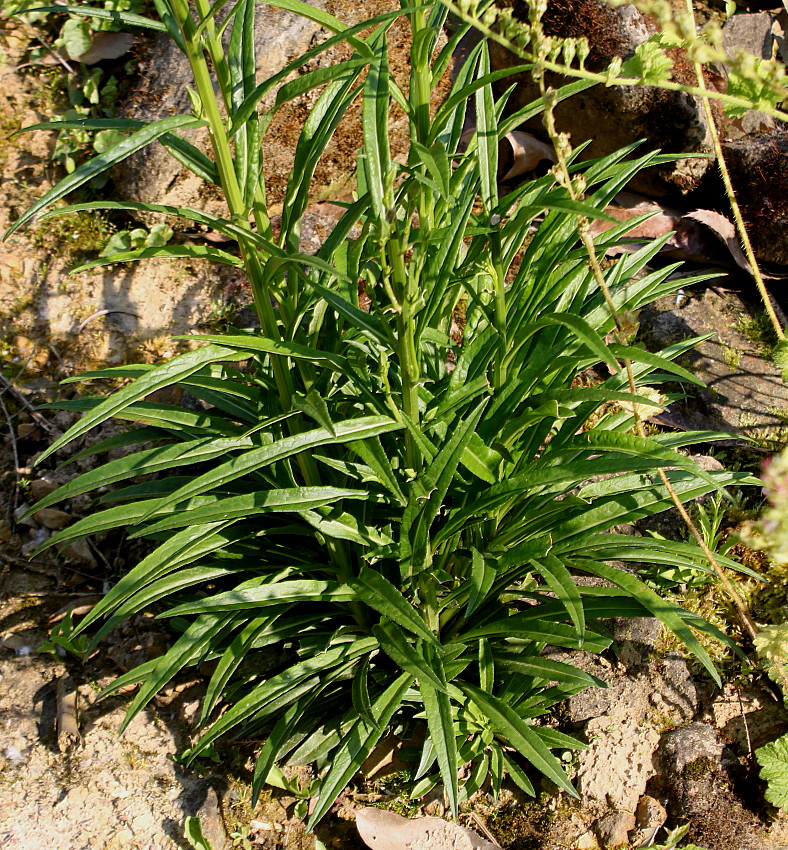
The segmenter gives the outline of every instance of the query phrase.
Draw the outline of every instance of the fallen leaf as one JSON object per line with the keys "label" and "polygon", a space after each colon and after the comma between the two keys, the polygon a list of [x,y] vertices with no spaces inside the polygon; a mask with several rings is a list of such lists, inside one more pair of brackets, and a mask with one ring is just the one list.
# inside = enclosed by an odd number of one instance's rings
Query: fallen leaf
{"label": "fallen leaf", "polygon": [[545,144],[529,133],[518,131],[513,131],[506,134],[503,141],[508,142],[511,148],[512,165],[501,178],[502,183],[533,170],[545,159],[555,163],[556,157],[552,146]]}
{"label": "fallen leaf", "polygon": [[[653,213],[652,217],[645,222],[632,228],[624,234],[624,238],[632,239],[639,238],[644,239],[657,238],[676,229],[683,215],[679,211],[663,206],[657,202],[632,193],[621,192],[614,199],[614,204],[607,206],[605,212],[615,218],[620,222],[625,222],[647,213]],[[616,226],[614,222],[596,220],[591,223],[591,234],[596,236]]]}
{"label": "fallen leaf", "polygon": [[402,739],[395,735],[389,735],[380,741],[367,757],[361,767],[361,771],[367,779],[380,778],[398,772],[406,768],[405,763],[399,758],[398,754],[403,745]]}
{"label": "fallen leaf", "polygon": [[499,846],[482,838],[477,833],[440,818],[432,817],[406,818],[391,812],[371,807],[361,809],[356,812],[356,826],[363,841],[373,850],[500,850]]}
{"label": "fallen leaf", "polygon": [[89,48],[85,53],[72,57],[77,61],[87,65],[96,63],[103,60],[119,58],[129,51],[135,38],[131,33],[99,31],[92,35]]}
{"label": "fallen leaf", "polygon": [[685,218],[700,223],[709,229],[727,248],[736,264],[750,274],[751,268],[741,247],[735,225],[727,218],[719,213],[709,210],[697,210],[686,215]]}

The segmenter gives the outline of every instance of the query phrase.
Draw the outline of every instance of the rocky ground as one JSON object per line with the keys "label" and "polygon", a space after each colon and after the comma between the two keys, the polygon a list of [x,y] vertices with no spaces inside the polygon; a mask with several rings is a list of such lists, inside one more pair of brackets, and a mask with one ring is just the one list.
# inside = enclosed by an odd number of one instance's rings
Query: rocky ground
{"label": "rocky ground", "polygon": [[[213,847],[313,848],[315,842],[294,815],[295,797],[268,792],[255,810],[250,805],[250,766],[257,742],[234,743],[193,768],[175,758],[191,741],[203,681],[178,679],[118,736],[129,694],[97,703],[96,696],[116,675],[161,652],[169,637],[151,618],[139,618],[110,637],[84,666],[45,649],[48,632],[70,604],[83,611],[134,559],[135,551],[114,537],[27,559],[53,530],[91,507],[87,499],[21,521],[25,506],[92,462],[87,457],[64,469],[33,469],[34,457],[71,422],[69,413],[34,413],[33,407],[62,393],[56,382],[92,365],[165,358],[178,350],[170,336],[218,325],[245,303],[245,282],[231,271],[150,261],[126,268],[68,276],[68,272],[84,255],[94,255],[113,228],[92,217],[35,227],[0,246],[0,304],[3,384],[0,388],[0,723],[0,844],[16,850],[38,850],[42,847],[153,850],[186,847],[184,818],[197,814]],[[585,692],[571,699],[556,722],[591,744],[570,766],[582,797],[579,804],[549,793],[531,802],[508,790],[498,804],[479,794],[462,822],[511,850],[645,846],[664,840],[663,825],[691,824],[687,838],[710,850],[775,850],[788,847],[788,821],[765,810],[752,751],[788,730],[788,715],[766,683],[740,673],[724,658],[729,682],[719,691],[675,652],[653,620],[612,623],[618,651],[599,657],[575,653],[570,660],[609,683],[609,689]],[[680,302],[661,301],[640,315],[642,339],[657,346],[709,334],[685,364],[705,379],[708,389],[667,411],[660,424],[674,428],[721,428],[731,433],[730,458],[739,450],[736,437],[744,432],[756,440],[749,463],[785,444],[788,433],[788,393],[770,356],[772,345],[747,274],[723,257],[725,275],[711,286],[688,288]],[[60,95],[51,73],[18,70],[31,34],[7,24],[2,36],[0,123],[4,134],[48,117]],[[0,229],[5,227],[58,178],[50,162],[54,140],[45,133],[14,137],[0,151]],[[153,109],[175,111],[184,92],[175,61],[164,41],[138,43],[139,67],[128,96],[127,114],[149,118]],[[151,153],[115,177],[117,190],[137,199],[210,205],[217,201]],[[317,835],[331,849],[361,846],[352,824],[354,809],[381,802],[412,814],[394,777],[376,776],[351,788]],[[278,12],[258,25],[270,64],[278,65],[319,37],[318,29]],[[289,151],[308,104],[301,103],[280,118],[267,161],[275,205],[289,170]],[[355,159],[353,115],[315,183],[323,198],[346,192]],[[332,224],[331,203],[314,206],[303,248],[313,251]],[[374,13],[380,2],[325,4],[330,11],[355,19]],[[403,74],[405,41],[398,42],[394,73]],[[424,801],[423,812],[442,815],[442,802]],[[177,239],[203,239],[204,234],[181,230]]]}

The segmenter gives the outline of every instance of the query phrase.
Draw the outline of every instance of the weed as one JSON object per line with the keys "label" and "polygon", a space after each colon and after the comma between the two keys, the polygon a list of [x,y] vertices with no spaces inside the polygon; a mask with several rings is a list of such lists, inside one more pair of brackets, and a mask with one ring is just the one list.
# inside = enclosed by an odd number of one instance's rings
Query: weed
{"label": "weed", "polygon": [[[498,141],[511,129],[546,108],[547,96],[504,119],[491,87],[489,48],[484,39],[469,53],[444,104],[431,112],[431,94],[468,27],[460,25],[443,48],[438,44],[448,8],[403,0],[402,8],[349,28],[322,10],[290,0],[286,4],[336,33],[259,85],[255,78],[252,0],[235,4],[227,41],[209,3],[163,0],[167,28],[188,56],[194,77],[193,114],[168,117],[141,127],[65,178],[22,216],[8,233],[35,217],[108,208],[173,213],[171,208],[97,201],[44,211],[144,145],[159,139],[197,174],[223,188],[229,219],[186,208],[174,213],[236,239],[239,255],[207,246],[180,245],[139,248],[89,262],[84,268],[154,256],[214,260],[245,270],[261,329],[195,337],[206,344],[159,367],[129,366],[93,372],[85,377],[134,379],[111,396],[60,403],[86,415],[40,456],[40,461],[114,415],[146,424],[118,441],[156,443],[77,477],[37,504],[37,509],[114,482],[127,482],[119,503],[56,533],[46,547],[119,526],[158,546],[114,586],[67,637],[72,644],[98,625],[84,656],[117,623],[161,599],[178,635],[168,653],[120,677],[107,692],[140,682],[126,723],[180,670],[216,659],[201,713],[204,734],[186,758],[199,758],[227,733],[268,736],[254,768],[253,795],[266,783],[285,787],[314,827],[386,733],[422,740],[411,794],[417,798],[442,783],[453,813],[488,781],[496,794],[505,776],[533,796],[538,775],[577,796],[557,755],[584,745],[535,720],[597,678],[541,654],[546,644],[600,653],[611,643],[595,624],[608,616],[657,616],[719,682],[717,671],[693,628],[732,642],[613,563],[670,563],[681,569],[701,569],[705,555],[688,543],[605,532],[724,487],[756,483],[747,473],[703,470],[678,450],[696,441],[696,435],[630,433],[670,375],[698,383],[673,360],[692,346],[686,342],[652,355],[626,342],[606,343],[619,318],[676,289],[670,268],[640,274],[656,249],[648,245],[604,270],[588,263],[631,228],[631,222],[614,227],[589,246],[587,227],[631,177],[661,158],[632,148],[582,165],[563,147],[564,174],[551,172],[501,197],[496,181]],[[343,115],[360,97],[363,113],[357,196],[315,257],[298,253],[311,176]],[[282,104],[320,88],[300,138],[277,232],[271,226],[258,154],[263,133]],[[408,95],[389,81],[388,32],[399,16],[412,28]],[[394,159],[389,148],[389,114],[404,97],[411,145],[406,160]],[[291,73],[340,41],[352,46],[349,59],[290,78]],[[187,391],[204,404],[192,410],[145,400],[168,386]],[[214,158],[198,153],[179,132],[208,123]],[[475,103],[478,126],[466,148],[461,139],[468,101]],[[314,779],[295,785],[288,770],[314,763]],[[608,378],[587,386],[578,377],[604,362]],[[260,106],[266,93],[288,78],[267,111]],[[580,573],[604,579],[603,587],[578,582]],[[173,474],[139,485],[138,477],[164,471]],[[462,327],[451,324],[463,303]]]}
{"label": "weed", "polygon": [[732,371],[736,371],[739,369],[741,361],[741,352],[737,349],[724,343],[722,346],[722,356],[725,363]]}

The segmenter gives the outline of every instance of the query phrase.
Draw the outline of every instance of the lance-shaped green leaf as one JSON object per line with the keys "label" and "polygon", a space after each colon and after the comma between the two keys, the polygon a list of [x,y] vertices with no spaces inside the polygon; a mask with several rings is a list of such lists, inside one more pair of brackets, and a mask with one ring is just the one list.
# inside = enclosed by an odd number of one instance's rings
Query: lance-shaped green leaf
{"label": "lance-shaped green leaf", "polygon": [[61,181],[28,209],[6,232],[5,239],[47,207],[113,166],[160,137],[177,129],[194,128],[204,126],[205,122],[188,115],[176,115],[153,122],[79,167]]}
{"label": "lance-shaped green leaf", "polygon": [[357,577],[350,580],[349,584],[363,601],[385,617],[436,647],[441,647],[437,639],[414,607],[390,581],[372,567],[362,566]]}
{"label": "lance-shaped green leaf", "polygon": [[282,581],[251,588],[224,592],[198,601],[184,603],[168,610],[159,616],[165,618],[252,608],[262,608],[278,605],[303,602],[328,602],[341,603],[358,601],[358,593],[348,585],[335,582],[297,579]]}
{"label": "lance-shaped green leaf", "polygon": [[103,402],[86,414],[62,436],[53,442],[38,458],[39,462],[79,436],[111,417],[128,405],[158,390],[171,385],[201,369],[207,364],[224,360],[239,360],[242,356],[237,351],[215,345],[209,345],[178,357],[148,373],[131,384],[117,391]]}
{"label": "lance-shaped green leaf", "polygon": [[513,747],[541,772],[576,800],[579,796],[570,783],[559,762],[552,754],[539,736],[530,725],[524,722],[512,708],[494,696],[486,693],[466,682],[458,682],[459,687],[487,717],[497,732],[505,737]]}
{"label": "lance-shaped green leaf", "polygon": [[610,645],[611,640],[588,630],[580,636],[573,627],[528,616],[515,615],[510,617],[490,622],[457,636],[454,640],[465,643],[481,637],[513,638],[569,648],[582,648],[591,651],[601,652]]}
{"label": "lance-shaped green leaf", "polygon": [[[476,137],[478,149],[479,172],[481,180],[482,199],[485,209],[489,214],[497,206],[498,200],[497,182],[498,160],[498,136],[497,121],[491,85],[487,84],[476,91],[475,96],[477,119]],[[483,77],[490,73],[489,51],[486,42],[482,46],[479,63],[479,76]]]}
{"label": "lance-shaped green leaf", "polygon": [[427,655],[434,668],[433,678],[438,678],[439,687],[434,686],[432,680],[423,677],[419,679],[419,686],[426,714],[430,739],[435,753],[453,817],[457,818],[459,794],[458,783],[458,756],[456,742],[457,733],[452,712],[451,703],[447,690],[446,679],[440,659],[436,653],[427,649]]}
{"label": "lance-shaped green leaf", "polygon": [[[247,450],[255,444],[249,437],[233,438],[220,438],[208,437],[141,451],[116,459],[71,480],[40,500],[31,510],[36,511],[97,488],[139,476],[213,460],[234,451]],[[105,448],[116,447],[113,442]]]}
{"label": "lance-shaped green leaf", "polygon": [[605,682],[590,674],[571,665],[536,656],[531,656],[521,653],[493,650],[492,655],[497,667],[549,681],[576,683],[586,686],[607,687]]}
{"label": "lance-shaped green leaf", "polygon": [[564,605],[578,631],[578,634],[582,634],[585,628],[585,619],[580,592],[571,574],[564,564],[556,557],[548,553],[544,556],[532,562],[536,570],[541,573],[550,588]]}
{"label": "lance-shaped green leaf", "polygon": [[[130,537],[148,536],[176,528],[213,522],[221,520],[232,522],[255,516],[273,512],[298,512],[325,505],[332,505],[342,499],[367,499],[369,495],[368,491],[326,487],[296,487],[276,490],[265,490],[216,500],[208,504],[189,510],[180,510],[153,524],[132,533]],[[147,518],[155,517],[156,513],[148,511]]]}
{"label": "lance-shaped green leaf", "polygon": [[174,504],[221,486],[275,462],[315,447],[332,444],[339,444],[400,429],[400,424],[386,417],[373,416],[340,422],[335,425],[333,434],[328,430],[323,428],[297,434],[242,454],[200,476],[165,499],[164,504]]}
{"label": "lance-shaped green leaf", "polygon": [[401,704],[403,697],[412,684],[412,676],[406,673],[399,677],[375,699],[371,706],[371,713],[374,720],[374,724],[359,718],[346,735],[327,775],[321,784],[315,805],[307,825],[310,830],[324,816],[352,776],[358,771],[366,758],[382,735],[389,722]]}
{"label": "lance-shaped green leaf", "polygon": [[177,533],[147,556],[135,567],[118,581],[91,612],[86,615],[75,630],[79,634],[95,621],[109,613],[144,586],[171,572],[188,565],[211,553],[228,545],[234,532],[223,533],[224,523],[214,523],[209,525],[184,529]]}
{"label": "lance-shaped green leaf", "polygon": [[375,48],[375,57],[369,68],[363,96],[363,125],[364,149],[367,184],[376,218],[381,222],[386,221],[387,199],[387,182],[389,177],[390,161],[388,122],[390,93],[387,46],[385,39],[380,39]]}
{"label": "lance-shaped green leaf", "polygon": [[102,257],[83,264],[73,269],[70,273],[74,275],[93,268],[127,262],[134,262],[146,259],[180,259],[205,260],[238,268],[243,268],[243,261],[238,257],[220,249],[202,245],[166,245],[159,247],[151,247],[113,254],[106,257]]}
{"label": "lance-shaped green leaf", "polygon": [[198,756],[214,741],[229,730],[253,716],[259,721],[272,716],[315,689],[320,689],[321,683],[334,668],[343,668],[348,663],[366,655],[375,648],[377,643],[374,638],[360,638],[305,659],[293,665],[282,672],[267,679],[244,696],[227,711],[206,731],[190,754],[190,760]]}
{"label": "lance-shaped green leaf", "polygon": [[130,26],[165,32],[167,28],[163,23],[132,12],[112,9],[97,8],[88,6],[62,5],[40,6],[24,10],[26,14],[37,12],[45,12],[66,13],[94,18]]}
{"label": "lance-shaped green leaf", "polygon": [[395,624],[389,621],[384,620],[372,627],[373,633],[378,640],[381,648],[402,670],[409,673],[420,681],[429,682],[432,687],[448,693],[445,681],[432,669],[420,647],[414,645],[401,629]]}

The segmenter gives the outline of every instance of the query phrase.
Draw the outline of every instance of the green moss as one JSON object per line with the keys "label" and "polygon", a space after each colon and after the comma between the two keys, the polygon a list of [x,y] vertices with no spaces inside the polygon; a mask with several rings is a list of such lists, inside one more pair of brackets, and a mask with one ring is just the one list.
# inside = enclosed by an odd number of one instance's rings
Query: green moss
{"label": "green moss", "polygon": [[696,780],[704,778],[714,771],[715,763],[707,756],[700,756],[685,766],[683,774],[686,778]]}
{"label": "green moss", "polygon": [[61,256],[75,262],[99,254],[114,230],[111,226],[99,213],[80,212],[48,220],[33,231],[33,243],[36,248],[47,252],[54,256]]}
{"label": "green moss", "polygon": [[753,343],[761,355],[767,358],[771,357],[777,341],[776,334],[769,318],[766,313],[757,313],[755,314],[741,314],[734,325],[734,329],[740,333]]}
{"label": "green moss", "polygon": [[556,812],[548,806],[550,798],[543,794],[541,799],[524,803],[518,802],[508,803],[497,808],[487,816],[487,825],[499,844],[509,850],[541,850],[545,845],[545,839],[556,816]]}

